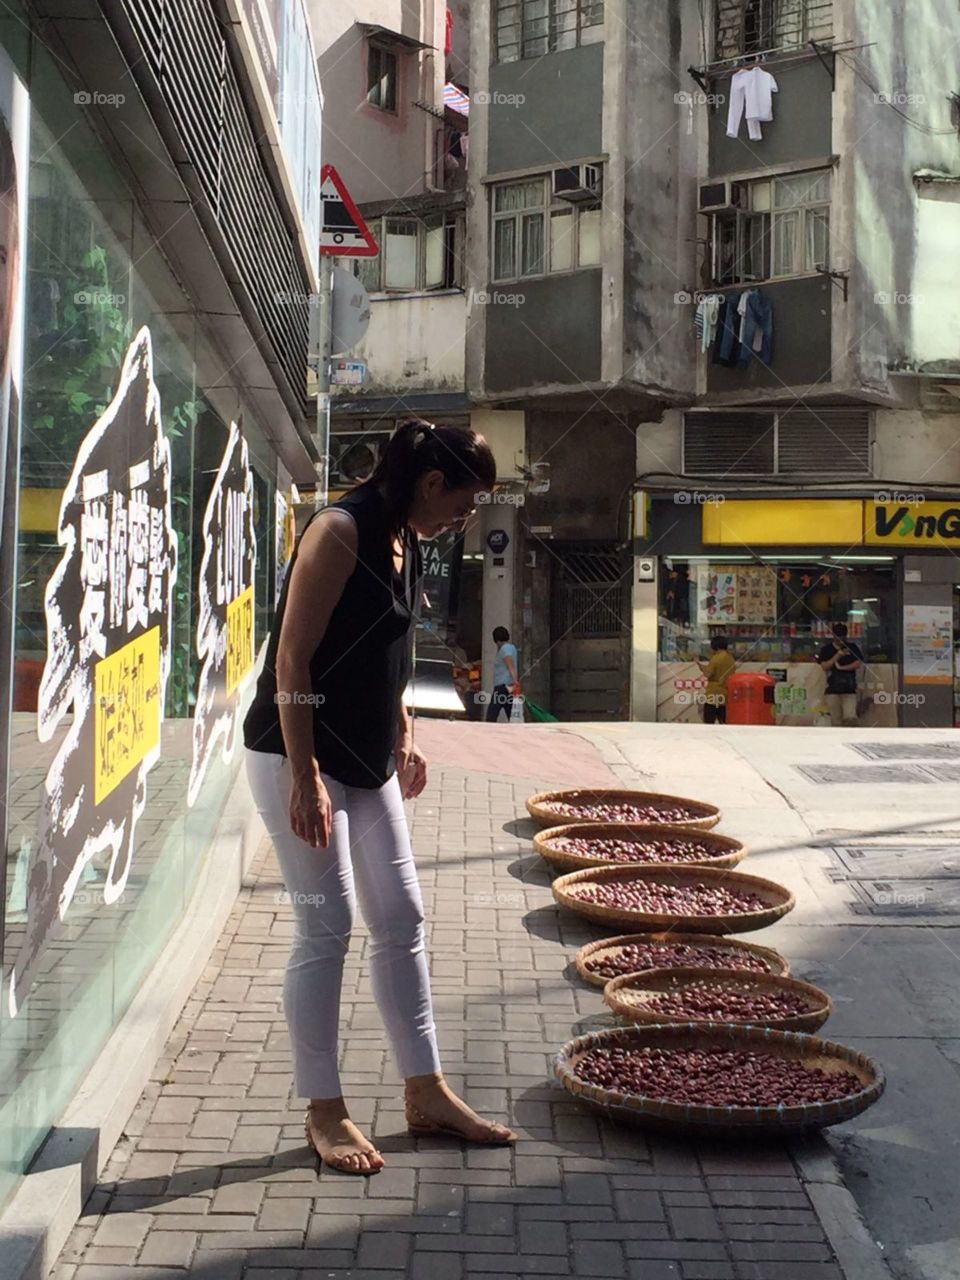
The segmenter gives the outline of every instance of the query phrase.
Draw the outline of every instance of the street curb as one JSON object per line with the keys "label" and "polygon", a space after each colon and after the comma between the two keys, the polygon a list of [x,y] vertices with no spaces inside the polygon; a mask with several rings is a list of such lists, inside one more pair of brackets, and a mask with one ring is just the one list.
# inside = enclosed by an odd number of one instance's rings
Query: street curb
{"label": "street curb", "polygon": [[237,898],[241,883],[264,832],[252,804],[243,767],[232,785],[186,914],[174,931],[120,1022],[116,1026],[0,1217],[0,1280],[43,1280],[55,1263],[139,1100],[183,1008],[209,960]]}
{"label": "street curb", "polygon": [[837,1259],[845,1280],[892,1280],[892,1273],[876,1242],[868,1231],[855,1199],[845,1184],[832,1151],[821,1134],[791,1143],[791,1153],[802,1182],[826,1237]]}

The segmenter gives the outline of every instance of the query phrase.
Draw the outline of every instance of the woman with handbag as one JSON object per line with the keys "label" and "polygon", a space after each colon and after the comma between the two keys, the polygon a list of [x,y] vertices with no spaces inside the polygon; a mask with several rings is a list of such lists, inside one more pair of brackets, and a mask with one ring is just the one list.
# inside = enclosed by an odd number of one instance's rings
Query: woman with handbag
{"label": "woman with handbag", "polygon": [[310,1098],[305,1134],[319,1161],[348,1174],[371,1175],[384,1166],[382,1156],[350,1121],[338,1074],[338,1021],[343,968],[358,899],[372,939],[370,961],[373,990],[405,1087],[407,1125],[412,1134],[449,1133],[467,1141],[499,1145],[516,1141],[511,1129],[481,1119],[447,1087],[440,1068],[424,944],[423,908],[402,801],[423,791],[427,763],[414,745],[402,695],[411,671],[412,628],[423,575],[419,539],[464,526],[480,495],[492,491],[497,472],[488,443],[473,431],[415,421],[399,426],[370,478],[310,519],[291,561],[255,695],[244,724],[247,767],[253,796],[273,842],[295,913],[296,934],[285,977],[284,1006],[290,1030],[297,1095]]}

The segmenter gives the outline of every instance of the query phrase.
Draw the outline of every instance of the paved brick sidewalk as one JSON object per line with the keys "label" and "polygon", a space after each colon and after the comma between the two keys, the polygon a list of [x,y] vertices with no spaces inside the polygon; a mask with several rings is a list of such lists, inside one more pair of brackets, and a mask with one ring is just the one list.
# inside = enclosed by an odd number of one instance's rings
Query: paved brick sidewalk
{"label": "paved brick sidewalk", "polygon": [[302,1102],[291,1098],[287,1035],[280,1008],[282,972],[292,924],[271,850],[265,845],[208,969],[198,984],[127,1130],[53,1274],[59,1280],[151,1280],[188,1273],[206,1280],[467,1280],[471,1277],[632,1277],[651,1280],[843,1280],[796,1169],[784,1149],[709,1148],[620,1131],[583,1111],[549,1078],[552,1053],[575,1031],[606,1022],[599,992],[581,987],[566,968],[575,948],[595,934],[556,911],[539,862],[530,856],[522,801],[538,780],[443,767],[415,806],[413,829],[428,913],[436,1010],[447,1075],[475,1107],[521,1131],[516,1151],[463,1149],[450,1140],[412,1140],[403,1135],[402,1089],[388,1057],[367,974],[365,933],[358,930],[345,976],[342,1067],[354,1118],[370,1127],[390,1166],[368,1181],[325,1172],[317,1180],[302,1137]]}

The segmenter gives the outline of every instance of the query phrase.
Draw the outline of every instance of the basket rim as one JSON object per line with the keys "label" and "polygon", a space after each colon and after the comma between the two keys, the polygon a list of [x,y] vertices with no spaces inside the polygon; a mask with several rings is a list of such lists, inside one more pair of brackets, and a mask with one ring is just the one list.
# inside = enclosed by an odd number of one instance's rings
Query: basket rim
{"label": "basket rim", "polygon": [[[554,1057],[554,1073],[570,1094],[607,1111],[620,1112],[628,1118],[643,1118],[672,1123],[675,1127],[738,1128],[759,1128],[768,1129],[818,1127],[849,1118],[866,1109],[884,1093],[887,1078],[879,1063],[864,1053],[806,1032],[736,1024],[675,1022],[666,1024],[637,1024],[587,1033],[567,1042]],[[647,1095],[624,1094],[587,1084],[579,1079],[572,1070],[576,1057],[592,1049],[627,1042],[652,1043],[684,1039],[735,1049],[739,1045],[759,1045],[796,1051],[783,1056],[828,1058],[844,1063],[869,1078],[863,1089],[842,1099],[792,1106],[742,1108],[689,1103],[673,1103]]]}
{"label": "basket rim", "polygon": [[592,797],[596,798],[629,797],[644,797],[648,800],[665,800],[701,811],[703,816],[720,815],[719,807],[709,802],[673,794],[639,788],[619,787],[578,787],[576,788],[559,788],[532,794],[526,801],[528,806],[542,806],[551,801],[556,801],[564,797]]}
{"label": "basket rim", "polygon": [[[577,822],[543,828],[533,836],[534,851],[545,861],[561,871],[585,870],[594,867],[631,866],[656,868],[671,865],[698,866],[720,868],[737,866],[749,853],[747,846],[737,838],[704,828],[669,824],[599,823]],[[591,837],[597,838],[663,838],[681,840],[700,840],[716,849],[714,854],[707,853],[694,860],[673,862],[669,856],[660,861],[613,862],[606,858],[554,848],[552,843],[556,838]]]}
{"label": "basket rim", "polygon": [[[680,922],[686,932],[734,933],[759,929],[776,922],[796,906],[796,896],[786,886],[732,869],[664,863],[659,868],[613,867],[589,868],[560,875],[552,883],[553,897],[559,905],[583,917],[604,924],[632,926],[639,932],[646,923],[651,929],[663,929]],[[664,876],[720,882],[730,879],[732,886],[761,890],[768,901],[765,908],[720,915],[688,915],[663,914],[586,902],[571,891],[571,886],[591,881],[648,879],[657,882]]]}
{"label": "basket rim", "polygon": [[669,1022],[690,1022],[698,1025],[719,1020],[666,1013],[641,1003],[634,1004],[618,996],[625,989],[637,989],[648,983],[654,993],[668,985],[670,980],[705,981],[736,986],[786,990],[805,998],[808,1004],[807,1010],[747,1023],[737,1019],[721,1019],[724,1025],[747,1026],[769,1026],[775,1029],[798,1029],[813,1030],[827,1021],[834,1009],[833,1001],[827,992],[813,984],[801,979],[770,973],[677,966],[653,968],[615,977],[607,982],[603,991],[604,1000],[614,1013],[631,1020],[639,1013],[643,1022],[655,1022],[660,1018]]}
{"label": "basket rim", "polygon": [[[599,988],[604,987],[609,979],[591,973],[586,966],[587,960],[597,952],[630,945],[653,945],[675,943],[708,948],[712,947],[734,952],[746,952],[756,955],[765,962],[777,966],[765,972],[778,972],[780,976],[790,976],[791,968],[789,961],[774,948],[741,940],[728,935],[689,932],[678,926],[677,928],[635,932],[612,937],[597,939],[580,947],[573,961],[581,978],[590,985]],[[714,972],[712,968],[706,967],[700,972]]]}

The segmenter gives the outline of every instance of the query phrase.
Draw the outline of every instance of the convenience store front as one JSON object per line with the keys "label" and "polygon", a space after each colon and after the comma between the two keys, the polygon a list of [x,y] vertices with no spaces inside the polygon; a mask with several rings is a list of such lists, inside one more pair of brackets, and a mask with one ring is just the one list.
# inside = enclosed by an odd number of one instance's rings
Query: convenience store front
{"label": "convenience store front", "polygon": [[693,722],[701,720],[705,681],[698,663],[709,657],[711,638],[724,636],[739,671],[768,673],[775,679],[777,725],[826,725],[825,676],[816,659],[836,623],[842,622],[866,659],[858,684],[857,724],[866,727],[917,725],[948,727],[959,723],[954,675],[960,635],[960,502],[917,494],[792,498],[782,495],[745,498],[683,493],[649,495],[640,505],[645,514],[636,547],[638,569],[635,597],[634,716],[666,722]]}

